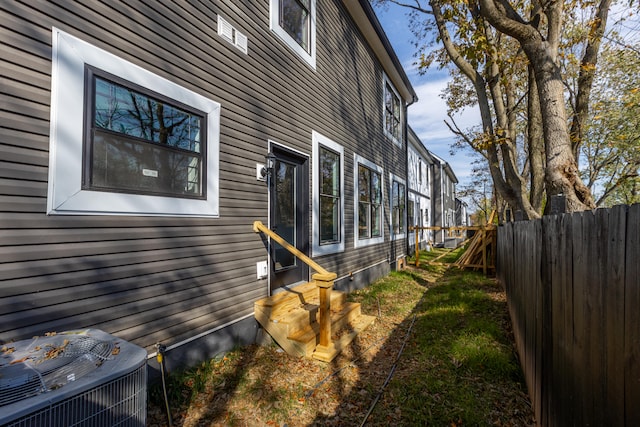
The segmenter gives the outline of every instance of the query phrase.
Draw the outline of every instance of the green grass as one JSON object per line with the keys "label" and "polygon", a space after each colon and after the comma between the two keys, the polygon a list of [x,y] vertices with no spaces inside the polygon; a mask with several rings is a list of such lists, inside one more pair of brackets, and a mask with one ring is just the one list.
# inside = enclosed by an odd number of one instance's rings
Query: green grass
{"label": "green grass", "polygon": [[[359,347],[360,351],[375,353],[368,344],[381,343],[379,352],[368,362],[361,360],[357,363],[346,360],[334,365],[287,356],[274,346],[241,348],[191,369],[169,374],[169,397],[176,419],[185,420],[190,415],[204,410],[191,425],[243,425],[247,424],[272,425],[346,425],[359,424],[389,371],[414,316],[415,322],[392,377],[366,425],[440,426],[531,425],[533,421],[519,364],[515,355],[504,294],[495,280],[484,277],[481,273],[422,262],[447,253],[440,261],[451,262],[461,255],[462,250],[436,250],[421,253],[421,267],[395,272],[348,297],[362,304],[362,312],[380,317],[369,333],[372,337]],[[158,384],[150,389],[150,405],[155,407],[156,419],[163,417],[161,388]],[[317,388],[312,398],[306,394],[339,366],[349,366],[329,382]],[[351,357],[360,357],[356,351]]]}
{"label": "green grass", "polygon": [[[496,409],[504,406],[504,400],[522,395],[524,386],[520,368],[514,353],[508,330],[508,319],[504,302],[491,297],[500,291],[497,284],[478,273],[449,269],[441,278],[438,285],[429,290],[415,312],[417,317],[412,345],[407,348],[404,357],[407,361],[388,386],[386,402],[377,409],[380,417],[393,406],[400,405],[402,414],[401,424],[430,425],[486,425],[506,423],[511,414]],[[428,271],[432,266],[424,266]]]}
{"label": "green grass", "polygon": [[349,296],[351,300],[355,300],[362,304],[363,310],[367,311],[371,314],[375,314],[379,307],[384,307],[385,312],[390,315],[405,314],[409,313],[424,292],[427,282],[418,275],[405,271],[392,271],[389,275],[379,280],[374,284],[362,290],[355,292]]}

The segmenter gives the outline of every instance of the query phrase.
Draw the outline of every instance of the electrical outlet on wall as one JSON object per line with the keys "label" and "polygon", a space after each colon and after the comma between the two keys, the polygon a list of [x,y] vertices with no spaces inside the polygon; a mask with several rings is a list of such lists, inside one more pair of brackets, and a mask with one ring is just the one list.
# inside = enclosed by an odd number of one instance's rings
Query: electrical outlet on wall
{"label": "electrical outlet on wall", "polygon": [[263,279],[267,278],[268,274],[268,266],[267,261],[260,261],[259,263],[258,261],[256,265],[257,269],[257,279]]}
{"label": "electrical outlet on wall", "polygon": [[256,179],[259,181],[266,181],[266,172],[265,165],[257,162],[256,167]]}

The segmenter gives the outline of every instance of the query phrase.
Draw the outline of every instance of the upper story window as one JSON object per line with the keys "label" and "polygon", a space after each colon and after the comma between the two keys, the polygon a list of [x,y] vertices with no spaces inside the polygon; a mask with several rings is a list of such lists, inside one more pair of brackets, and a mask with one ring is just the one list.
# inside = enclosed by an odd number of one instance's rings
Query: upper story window
{"label": "upper story window", "polygon": [[178,106],[158,95],[119,79],[90,67],[86,70],[89,89],[85,123],[91,123],[86,129],[83,189],[90,190],[200,198],[206,197],[206,189],[202,184],[206,179],[206,157],[204,152],[206,147],[204,113],[196,111],[186,106]]}
{"label": "upper story window", "polygon": [[53,46],[49,167],[47,214],[110,215],[141,215],[219,217],[218,182],[220,104],[55,28],[52,35]]}
{"label": "upper story window", "polygon": [[270,0],[270,28],[293,50],[311,66],[315,69],[316,59],[315,32],[316,12],[316,0]]}
{"label": "upper story window", "polygon": [[383,211],[382,168],[367,160],[357,155],[354,155],[354,164],[356,168],[354,181],[355,195],[354,206],[356,211],[354,215],[355,245],[356,247],[379,243],[383,243]]}
{"label": "upper story window", "polygon": [[313,255],[316,256],[344,251],[344,150],[342,146],[314,131],[312,135],[313,145],[312,149],[313,187]]}
{"label": "upper story window", "polygon": [[384,83],[384,128],[386,135],[392,139],[396,145],[402,146],[402,136],[403,132],[402,119],[402,114],[400,98],[398,94],[393,86],[386,77],[383,79]]}

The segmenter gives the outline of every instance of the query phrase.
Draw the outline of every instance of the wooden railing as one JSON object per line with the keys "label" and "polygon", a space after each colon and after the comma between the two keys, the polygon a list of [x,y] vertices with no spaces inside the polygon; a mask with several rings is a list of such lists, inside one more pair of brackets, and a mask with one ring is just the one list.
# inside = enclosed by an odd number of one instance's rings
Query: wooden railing
{"label": "wooden railing", "polygon": [[320,327],[319,344],[320,348],[326,350],[330,350],[333,345],[331,338],[331,322],[330,301],[331,291],[337,277],[336,273],[329,272],[284,239],[264,225],[261,221],[254,221],[253,226],[253,231],[257,233],[263,233],[276,242],[311,268],[317,272],[310,276],[319,289],[319,323]]}
{"label": "wooden railing", "polygon": [[[420,266],[419,235],[417,231],[426,230],[446,231],[449,237],[465,238],[465,242],[469,241],[469,245],[465,252],[456,263],[460,268],[481,268],[486,276],[489,269],[495,269],[495,252],[496,226],[492,224],[482,226],[463,226],[443,227],[439,226],[419,227],[409,227],[409,231],[415,231],[415,262],[416,266]],[[475,231],[474,237],[469,240],[466,237],[467,230]],[[436,263],[438,259],[448,254],[444,253],[438,257],[428,262],[430,263]],[[488,255],[487,251],[488,247],[493,248],[492,254]]]}

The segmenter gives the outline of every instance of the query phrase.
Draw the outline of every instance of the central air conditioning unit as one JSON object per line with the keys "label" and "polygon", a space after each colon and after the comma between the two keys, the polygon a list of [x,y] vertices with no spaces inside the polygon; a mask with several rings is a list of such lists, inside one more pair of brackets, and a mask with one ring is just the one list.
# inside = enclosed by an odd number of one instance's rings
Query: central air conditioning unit
{"label": "central air conditioning unit", "polygon": [[146,423],[147,354],[144,349],[96,329],[71,331],[0,345],[0,426],[40,427],[101,426],[144,427]]}

